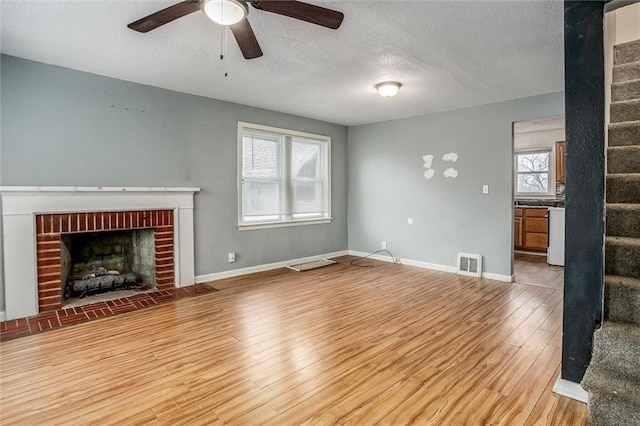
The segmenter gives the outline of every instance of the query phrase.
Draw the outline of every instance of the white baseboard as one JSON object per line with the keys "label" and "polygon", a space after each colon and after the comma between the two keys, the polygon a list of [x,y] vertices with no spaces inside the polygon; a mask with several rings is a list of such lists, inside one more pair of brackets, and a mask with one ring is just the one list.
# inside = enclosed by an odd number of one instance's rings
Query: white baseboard
{"label": "white baseboard", "polygon": [[401,259],[401,263],[406,265],[444,272],[452,273],[456,274],[456,267],[452,266],[438,264],[420,261],[408,259]]}
{"label": "white baseboard", "polygon": [[563,379],[559,376],[552,390],[556,393],[587,404],[588,397],[588,393],[582,388],[580,384],[570,381]]}
{"label": "white baseboard", "polygon": [[[301,258],[261,265],[208,274],[196,276],[194,281],[197,283],[209,282],[253,273],[266,271],[285,267],[290,264],[306,262],[324,258],[329,258],[349,255],[363,257],[367,256],[372,259],[393,263],[394,259],[389,255],[385,254],[373,254],[352,250],[341,251]],[[438,271],[452,273],[456,274],[456,267],[408,259],[402,259],[401,263],[405,265],[412,266]],[[515,277],[513,276],[485,272],[482,275],[483,278],[507,282],[513,282]]]}
{"label": "white baseboard", "polygon": [[290,264],[307,262],[319,259],[337,257],[347,255],[349,251],[345,250],[341,251],[295,259],[267,264],[253,266],[215,273],[195,276],[196,283],[202,283],[254,273],[266,271],[285,267]]}
{"label": "white baseboard", "polygon": [[[453,273],[455,274],[457,271],[455,266],[444,265],[408,259],[401,259],[400,263],[406,265],[444,272]],[[516,279],[514,275],[506,275],[491,273],[482,273],[483,278],[507,282],[512,282]],[[382,255],[378,254],[374,254],[367,257],[374,259],[388,262],[392,262],[394,261],[391,256],[386,254]],[[349,250],[348,254],[350,255],[363,257],[369,254],[364,252]]]}
{"label": "white baseboard", "polygon": [[364,252],[356,251],[352,250],[348,250],[348,255],[360,257],[368,257],[368,258],[387,262],[392,263],[394,263],[394,259],[388,254],[372,254]]}
{"label": "white baseboard", "polygon": [[0,322],[4,322],[6,319],[6,315],[4,311],[0,311]]}
{"label": "white baseboard", "polygon": [[491,273],[482,273],[482,277],[488,279],[489,279],[506,282],[514,282],[515,280],[515,275],[507,275]]}

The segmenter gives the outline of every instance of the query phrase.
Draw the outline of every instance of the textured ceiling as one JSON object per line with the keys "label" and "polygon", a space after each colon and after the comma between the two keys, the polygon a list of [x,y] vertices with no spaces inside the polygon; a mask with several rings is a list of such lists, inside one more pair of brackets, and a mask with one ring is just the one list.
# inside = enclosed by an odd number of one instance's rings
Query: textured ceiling
{"label": "textured ceiling", "polygon": [[[86,0],[67,1],[1,0],[2,53],[125,80],[347,125],[354,125],[406,117],[563,90],[563,3],[559,1],[308,1],[315,4],[341,11],[345,14],[343,25],[336,31],[250,8],[249,18],[264,53],[260,59],[244,60],[230,32],[224,61],[219,59],[225,32],[198,11],[146,34],[134,33],[126,24],[177,2],[167,1],[124,1]],[[384,79],[402,81],[403,87],[395,98],[386,99],[377,95],[373,86]]]}
{"label": "textured ceiling", "polygon": [[514,123],[513,130],[514,134],[520,134],[543,131],[563,129],[565,128],[565,116],[558,116],[556,117],[547,117],[528,121],[518,122]]}

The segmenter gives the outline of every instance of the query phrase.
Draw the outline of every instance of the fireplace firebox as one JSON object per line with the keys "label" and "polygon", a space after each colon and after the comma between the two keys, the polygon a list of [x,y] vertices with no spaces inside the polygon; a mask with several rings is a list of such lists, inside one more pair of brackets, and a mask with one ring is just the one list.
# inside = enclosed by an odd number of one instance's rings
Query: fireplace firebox
{"label": "fireplace firebox", "polygon": [[133,288],[141,290],[147,290],[155,287],[155,237],[153,229],[142,229],[138,230],[110,231],[84,233],[70,233],[61,236],[61,282],[64,299],[63,303],[71,297],[82,297],[86,295]]}

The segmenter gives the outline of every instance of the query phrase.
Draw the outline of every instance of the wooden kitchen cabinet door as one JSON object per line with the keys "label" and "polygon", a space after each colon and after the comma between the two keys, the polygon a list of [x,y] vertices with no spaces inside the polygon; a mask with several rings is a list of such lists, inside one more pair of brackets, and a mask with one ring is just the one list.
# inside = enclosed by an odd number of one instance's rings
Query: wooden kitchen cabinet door
{"label": "wooden kitchen cabinet door", "polygon": [[548,234],[536,233],[528,233],[525,235],[526,249],[530,250],[541,251],[546,251],[548,244]]}
{"label": "wooden kitchen cabinet door", "polygon": [[519,248],[523,246],[523,218],[521,217],[515,217],[514,220],[514,247]]}
{"label": "wooden kitchen cabinet door", "polygon": [[524,224],[523,222],[524,232],[523,243],[525,250],[541,252],[547,251],[548,243],[548,210],[543,208],[528,208],[524,210]]}

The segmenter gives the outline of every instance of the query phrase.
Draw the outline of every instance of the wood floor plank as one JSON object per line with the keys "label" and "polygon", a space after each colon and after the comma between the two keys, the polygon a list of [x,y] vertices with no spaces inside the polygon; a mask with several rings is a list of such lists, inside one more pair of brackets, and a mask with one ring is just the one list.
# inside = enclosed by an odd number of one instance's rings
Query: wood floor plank
{"label": "wood floor plank", "polygon": [[[16,425],[51,424],[163,424],[179,425],[330,424],[432,424],[587,425],[585,405],[550,392],[559,371],[562,311],[562,282],[551,282],[559,271],[543,272],[544,286],[479,279],[366,259],[367,268],[350,265],[352,257],[341,257],[336,265],[301,273],[282,269],[210,283],[219,291],[0,343],[0,423]],[[533,262],[525,267],[530,280],[543,265]]]}

